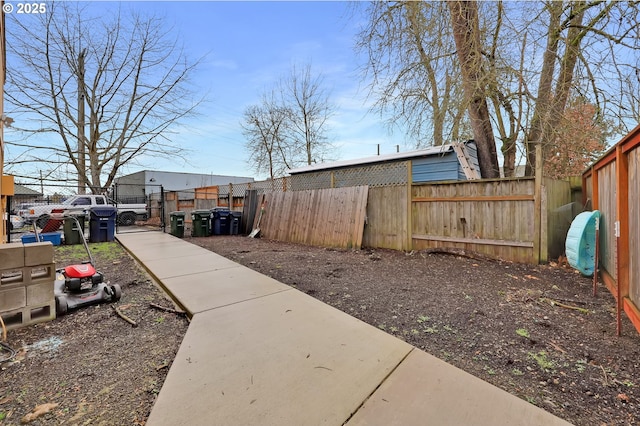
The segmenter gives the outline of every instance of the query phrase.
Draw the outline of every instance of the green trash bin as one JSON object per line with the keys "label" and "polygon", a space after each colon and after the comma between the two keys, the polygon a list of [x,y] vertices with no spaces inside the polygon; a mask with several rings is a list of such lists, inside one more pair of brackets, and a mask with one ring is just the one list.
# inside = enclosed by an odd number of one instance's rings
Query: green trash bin
{"label": "green trash bin", "polygon": [[170,213],[170,228],[171,226],[170,234],[180,238],[184,237],[185,218],[186,214],[182,211],[175,211]]}
{"label": "green trash bin", "polygon": [[210,210],[194,210],[191,215],[192,222],[191,237],[204,237],[209,235],[209,220]]}
{"label": "green trash bin", "polygon": [[[72,245],[81,244],[84,237],[85,222],[86,216],[83,214],[74,214],[73,216],[69,216],[64,218],[64,222],[63,226],[64,232],[64,245]],[[81,226],[78,229],[78,223]]]}

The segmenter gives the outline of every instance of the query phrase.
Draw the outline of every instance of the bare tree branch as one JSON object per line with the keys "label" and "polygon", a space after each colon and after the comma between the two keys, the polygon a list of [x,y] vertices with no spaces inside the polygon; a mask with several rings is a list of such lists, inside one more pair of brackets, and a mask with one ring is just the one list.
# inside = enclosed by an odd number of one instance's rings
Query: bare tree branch
{"label": "bare tree branch", "polygon": [[[146,154],[182,159],[185,151],[167,136],[173,126],[194,115],[202,101],[189,86],[190,77],[199,61],[189,62],[164,21],[154,16],[145,17],[133,12],[126,14],[120,9],[112,16],[92,16],[90,5],[66,3],[49,3],[46,14],[13,20],[15,31],[9,32],[7,45],[12,64],[8,70],[6,100],[20,117],[18,128],[24,134],[38,135],[53,134],[50,144],[33,144],[27,160],[42,164],[44,151],[55,153],[73,167],[81,184],[99,191],[111,185],[120,170]],[[83,140],[78,143],[78,95],[84,97],[87,131]],[[78,152],[86,152],[86,168],[82,166]],[[7,140],[7,144],[22,147],[29,144]],[[25,164],[26,159],[22,158],[17,164]],[[80,57],[84,58],[85,66],[79,61]]]}

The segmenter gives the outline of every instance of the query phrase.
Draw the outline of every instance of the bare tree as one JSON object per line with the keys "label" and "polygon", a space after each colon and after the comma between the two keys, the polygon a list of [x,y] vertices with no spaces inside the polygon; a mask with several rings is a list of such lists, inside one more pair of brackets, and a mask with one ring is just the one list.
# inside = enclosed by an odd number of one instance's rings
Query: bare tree
{"label": "bare tree", "polygon": [[286,170],[291,168],[290,162],[292,155],[287,139],[292,111],[282,106],[276,92],[272,91],[263,95],[260,104],[250,106],[245,110],[243,120],[241,124],[246,141],[246,147],[249,152],[249,163],[257,173],[267,173],[271,179],[283,176]]}
{"label": "bare tree", "polygon": [[389,127],[394,127],[396,123],[401,123],[411,137],[417,141],[412,145],[419,147],[444,144],[447,140],[463,138],[467,139],[471,136],[464,121],[462,99],[462,88],[456,76],[459,72],[445,3],[430,2],[401,1],[397,2],[366,2],[369,19],[357,37],[356,49],[366,55],[367,62],[362,76],[371,78],[370,95],[375,99],[374,110],[382,114],[390,113]]}
{"label": "bare tree", "polygon": [[[394,121],[406,124],[408,134],[415,134],[411,124],[425,129],[452,129],[447,134],[455,138],[457,126],[465,123],[456,112],[469,106],[474,112],[470,117],[475,128],[474,138],[484,134],[488,145],[495,143],[487,124],[491,125],[502,144],[505,175],[512,176],[519,153],[528,161],[528,171],[532,172],[535,162],[533,144],[540,142],[553,151],[553,144],[572,143],[557,137],[556,131],[560,126],[568,100],[573,96],[581,96],[596,107],[596,121],[609,127],[605,133],[610,138],[623,134],[637,124],[638,52],[640,45],[640,2],[611,2],[581,0],[576,1],[512,2],[374,2],[368,9],[368,19],[359,35],[357,47],[367,53],[366,75],[372,77],[371,95],[376,97],[378,107],[391,108]],[[467,105],[459,95],[461,86],[457,82],[464,82]],[[437,142],[439,138],[437,130],[431,139]],[[459,61],[450,60],[457,51]],[[493,163],[493,154],[489,153],[488,163]],[[439,114],[448,102],[445,115]]]}
{"label": "bare tree", "polygon": [[[600,122],[612,104],[618,104],[617,110],[626,108],[615,100],[626,96],[624,90],[614,89],[609,82],[619,69],[616,59],[628,55],[637,56],[638,44],[638,2],[618,2],[584,1],[566,2],[546,1],[544,10],[548,16],[546,47],[543,54],[538,86],[535,96],[535,105],[529,129],[524,138],[527,156],[526,174],[532,174],[536,162],[534,144],[539,143],[545,145],[545,150],[550,149],[546,145],[569,142],[559,140],[557,133],[568,102],[572,94],[587,96],[596,105]],[[614,69],[609,68],[608,63],[614,63]]]}
{"label": "bare tree", "polygon": [[462,1],[456,0],[447,2],[449,7],[453,29],[453,34],[457,49],[459,59],[463,85],[468,105],[468,111],[475,141],[478,148],[478,159],[482,178],[492,178],[499,177],[499,171],[495,141],[487,101],[487,82],[482,57],[482,50],[477,3],[473,1]]}
{"label": "bare tree", "polygon": [[[72,3],[47,3],[47,13],[16,19],[7,15],[13,30],[7,32],[7,48],[11,65],[8,69],[6,98],[16,116],[16,126],[27,136],[24,140],[6,141],[23,152],[13,165],[38,163],[40,167],[47,165],[51,170],[70,163],[77,174],[80,189],[88,186],[96,193],[110,186],[122,167],[133,163],[143,155],[178,157],[182,155],[181,148],[173,143],[169,135],[172,126],[194,113],[199,103],[190,89],[188,80],[197,63],[189,63],[164,21],[156,17],[144,17],[132,11],[126,18],[120,8],[115,16],[92,17],[90,7]],[[42,135],[56,135],[45,140]]]}
{"label": "bare tree", "polygon": [[328,159],[332,147],[326,135],[327,129],[327,122],[333,113],[333,107],[329,101],[329,96],[323,86],[323,75],[312,75],[311,65],[305,65],[300,69],[293,67],[288,78],[281,81],[282,101],[283,107],[290,111],[289,123],[287,127],[290,140],[290,146],[297,147],[299,152],[292,158],[292,162],[303,162],[308,165],[314,162],[321,162]]}
{"label": "bare tree", "polygon": [[268,173],[271,178],[283,176],[287,170],[304,164],[308,165],[329,159],[331,145],[326,135],[328,122],[334,108],[329,102],[328,93],[322,88],[323,76],[312,74],[310,65],[305,65],[300,72],[294,65],[289,76],[276,82],[271,90],[264,93],[259,104],[250,106],[245,111],[242,124],[244,134],[247,139],[246,145],[250,153],[249,163],[259,173]]}

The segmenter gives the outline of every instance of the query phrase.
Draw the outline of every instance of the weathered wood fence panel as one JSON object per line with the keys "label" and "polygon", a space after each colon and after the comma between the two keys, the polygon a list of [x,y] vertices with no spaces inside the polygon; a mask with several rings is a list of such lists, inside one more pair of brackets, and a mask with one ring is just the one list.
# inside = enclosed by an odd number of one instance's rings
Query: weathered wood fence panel
{"label": "weathered wood fence panel", "polygon": [[598,201],[597,210],[601,212],[600,227],[600,261],[602,266],[608,271],[610,271],[612,277],[617,280],[616,263],[616,248],[615,223],[617,219],[616,196],[616,162],[611,162],[598,172]]}
{"label": "weathered wood fence panel", "polygon": [[[638,254],[640,250],[640,178],[640,125],[636,128],[623,138],[583,174],[583,192],[591,197],[593,208],[601,211],[600,232],[600,276],[617,301],[619,309],[623,310],[640,333],[640,262]],[[617,316],[617,331],[621,332],[621,320]]]}
{"label": "weathered wood fence panel", "polygon": [[260,225],[261,232],[264,237],[282,241],[329,247],[350,248],[360,249],[362,242],[369,186],[285,192],[279,193],[274,192],[265,194],[265,212]]}
{"label": "weathered wood fence panel", "polygon": [[367,209],[367,221],[364,232],[363,241],[363,245],[367,247],[392,249],[397,250],[412,250],[409,245],[407,217],[407,185],[396,185],[398,186],[376,187],[370,187]]}
{"label": "weathered wood fence panel", "polygon": [[537,258],[534,252],[534,209],[534,190],[535,183],[533,179],[516,179],[421,185],[414,185],[412,189],[412,232],[413,248],[418,250],[439,247],[450,247],[466,249],[493,256],[516,261],[535,263]]}
{"label": "weathered wood fence panel", "polygon": [[629,195],[628,193],[629,212],[628,216],[629,220],[629,274],[630,278],[629,283],[629,297],[636,307],[640,307],[640,148],[636,148],[628,154],[629,163],[628,164]]}

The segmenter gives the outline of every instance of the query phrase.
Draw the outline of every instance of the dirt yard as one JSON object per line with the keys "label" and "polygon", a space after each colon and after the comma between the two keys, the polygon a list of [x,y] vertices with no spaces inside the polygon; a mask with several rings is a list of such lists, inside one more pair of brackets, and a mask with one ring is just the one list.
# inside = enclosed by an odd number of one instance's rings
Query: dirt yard
{"label": "dirt yard", "polygon": [[[426,351],[521,398],[578,425],[640,425],[640,338],[624,316],[622,338],[615,337],[614,300],[601,284],[598,297],[591,297],[591,280],[557,265],[531,266],[439,254],[405,253],[381,250],[344,251],[302,246],[236,236],[185,239],[290,285]],[[158,310],[149,304],[172,306],[165,296],[115,243],[108,246],[92,245],[97,263],[110,282],[122,284],[123,298],[115,305],[138,324],[135,328],[123,320],[108,303],[83,309],[52,322],[9,332],[7,344],[19,351],[12,361],[1,363],[0,424],[15,425],[38,405],[59,404],[29,424],[143,425],[159,391],[188,324],[183,316]],[[83,258],[80,252],[63,247],[56,250],[58,266]]]}
{"label": "dirt yard", "polygon": [[[80,425],[144,425],[188,326],[185,316],[162,311],[151,307],[151,303],[166,307],[174,307],[164,294],[135,263],[117,243],[97,243],[90,245],[97,267],[111,284],[119,283],[122,288],[122,298],[118,303],[95,305],[72,312],[53,321],[7,332],[7,345],[18,352],[12,360],[0,364],[0,425],[18,425],[38,406],[47,412],[27,423],[35,425],[65,424]],[[81,245],[55,248],[56,267],[61,267],[88,259]],[[137,323],[136,328],[118,316],[114,310],[116,306],[127,317]],[[0,355],[0,360],[5,359],[9,354],[4,350]]]}
{"label": "dirt yard", "polygon": [[242,237],[193,238],[190,241],[294,287],[391,334],[511,393],[577,425],[640,425],[640,337],[625,317],[623,324],[623,337],[615,337],[615,301],[601,283],[598,297],[592,298],[592,281],[567,268],[555,265],[533,266],[466,258],[441,254],[409,253],[380,250],[345,251],[317,248]]}

